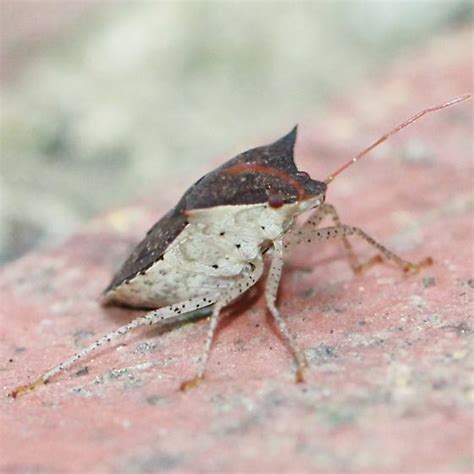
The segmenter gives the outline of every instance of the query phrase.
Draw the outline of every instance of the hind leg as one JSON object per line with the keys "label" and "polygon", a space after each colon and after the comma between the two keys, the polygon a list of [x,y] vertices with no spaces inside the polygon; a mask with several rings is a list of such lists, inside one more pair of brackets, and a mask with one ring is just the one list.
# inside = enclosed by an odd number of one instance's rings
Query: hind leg
{"label": "hind leg", "polygon": [[140,317],[121,327],[103,336],[81,351],[80,351],[43,374],[33,382],[15,388],[9,395],[14,398],[37,388],[38,386],[46,384],[52,377],[68,368],[79,360],[88,355],[102,346],[107,344],[140,326],[147,325],[152,325],[166,320],[195,310],[209,305],[215,302],[219,296],[216,293],[210,294],[204,297],[197,297],[150,312],[144,316]]}

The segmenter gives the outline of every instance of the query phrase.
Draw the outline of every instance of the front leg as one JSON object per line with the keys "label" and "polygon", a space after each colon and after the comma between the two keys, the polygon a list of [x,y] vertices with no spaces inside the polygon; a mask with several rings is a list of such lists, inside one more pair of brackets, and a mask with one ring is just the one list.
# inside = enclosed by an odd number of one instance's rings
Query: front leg
{"label": "front leg", "polygon": [[298,346],[292,335],[291,335],[285,322],[276,306],[276,300],[283,267],[283,244],[281,240],[273,242],[273,257],[268,277],[265,293],[267,305],[277,324],[281,333],[286,340],[293,354],[297,364],[296,383],[304,382],[304,369],[308,365],[303,351]]}
{"label": "front leg", "polygon": [[[332,204],[324,203],[311,215],[303,226],[301,234],[298,230],[297,235],[301,236],[305,233],[306,229],[317,228],[323,219],[323,218],[327,216],[331,218],[336,226],[340,226],[342,224],[336,209]],[[355,253],[351,244],[345,235],[342,238],[342,242],[346,250],[350,265],[354,273],[359,273],[364,269],[367,264],[361,264]]]}
{"label": "front leg", "polygon": [[[376,241],[358,227],[345,225],[341,223],[335,207],[330,204],[323,204],[309,218],[300,228],[293,231],[291,238],[284,248],[306,242],[308,243],[314,240],[325,240],[333,238],[341,238],[347,251],[351,267],[355,273],[359,273],[382,261],[384,259],[392,261],[405,272],[415,272],[425,266],[432,264],[431,257],[426,258],[419,262],[415,263],[407,261],[398,256]],[[347,237],[354,235],[358,236],[377,249],[380,253],[361,264],[355,254]],[[330,215],[336,225],[324,228],[318,228],[319,224],[326,215]]]}
{"label": "front leg", "polygon": [[416,263],[410,262],[403,259],[376,241],[358,227],[343,225],[335,226],[318,229],[308,229],[302,228],[297,240],[293,243],[311,242],[315,240],[326,240],[336,238],[342,238],[355,235],[363,239],[372,246],[379,250],[381,256],[375,256],[366,263],[361,266],[361,270],[371,266],[382,259],[390,260],[398,266],[406,273],[419,271],[422,268],[432,264],[432,258],[428,257]]}
{"label": "front leg", "polygon": [[[332,204],[326,203],[316,209],[316,210],[301,227],[293,231],[289,241],[285,244],[285,248],[295,245],[304,241],[308,241],[307,235],[312,234],[312,230],[318,227],[323,218],[327,216],[331,218],[336,226],[342,225],[338,214],[335,208]],[[383,259],[380,255],[376,255],[364,263],[360,263],[359,259],[355,253],[351,244],[346,236],[342,236],[342,242],[345,248],[349,263],[354,273],[361,273],[369,268],[376,263],[380,263]]]}

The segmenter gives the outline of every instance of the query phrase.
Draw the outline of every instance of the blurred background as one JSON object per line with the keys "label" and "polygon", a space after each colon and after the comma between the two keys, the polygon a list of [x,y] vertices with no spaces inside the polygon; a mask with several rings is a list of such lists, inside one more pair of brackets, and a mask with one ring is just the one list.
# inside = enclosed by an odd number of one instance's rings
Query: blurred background
{"label": "blurred background", "polygon": [[69,2],[2,1],[0,15],[1,150],[0,157],[0,264],[13,260],[32,248],[56,243],[99,212],[128,204],[146,194],[155,196],[158,204],[163,197],[161,188],[172,183],[181,191],[208,170],[211,159],[218,163],[246,149],[277,138],[299,122],[322,115],[327,104],[339,95],[350,96],[360,83],[429,38],[472,20],[472,1],[331,2],[89,2],[76,0]]}

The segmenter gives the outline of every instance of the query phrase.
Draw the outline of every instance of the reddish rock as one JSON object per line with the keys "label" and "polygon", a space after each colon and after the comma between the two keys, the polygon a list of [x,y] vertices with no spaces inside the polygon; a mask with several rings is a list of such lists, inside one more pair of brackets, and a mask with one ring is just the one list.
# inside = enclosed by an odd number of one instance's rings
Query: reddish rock
{"label": "reddish rock", "polygon": [[[293,361],[265,309],[263,297],[235,305],[223,320],[211,356],[205,384],[187,393],[178,392],[179,383],[193,375],[208,325],[204,320],[173,327],[140,330],[98,352],[40,389],[15,400],[6,397],[8,391],[40,374],[98,336],[137,316],[140,312],[99,306],[96,299],[129,249],[165,209],[144,205],[120,210],[101,217],[55,250],[32,254],[2,269],[0,276],[0,371],[3,390],[0,454],[0,472],[272,472],[358,471],[367,472],[468,472],[472,467],[472,356],[469,341],[472,331],[473,254],[472,197],[472,104],[466,103],[428,117],[394,138],[331,184],[327,199],[338,207],[343,221],[358,225],[405,257],[417,260],[430,254],[436,264],[416,275],[405,277],[391,265],[381,265],[360,276],[353,276],[337,241],[299,249],[292,254],[280,295],[280,307],[310,361],[306,384],[294,385]],[[472,86],[471,31],[447,36],[392,66],[387,72],[337,104],[321,118],[301,125],[297,155],[301,168],[322,179],[375,138],[416,111],[469,91]],[[361,255],[372,256],[372,250],[357,242]]]}

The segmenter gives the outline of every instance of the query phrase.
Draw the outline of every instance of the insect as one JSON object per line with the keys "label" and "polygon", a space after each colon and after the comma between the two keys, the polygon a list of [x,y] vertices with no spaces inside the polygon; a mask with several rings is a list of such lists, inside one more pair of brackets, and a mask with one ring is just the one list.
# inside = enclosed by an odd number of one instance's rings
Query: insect
{"label": "insect", "polygon": [[[134,307],[149,308],[150,312],[111,332],[42,375],[31,383],[17,387],[9,395],[16,397],[48,382],[51,378],[102,346],[140,326],[151,325],[207,307],[213,307],[198,371],[195,377],[182,383],[180,388],[185,391],[203,380],[212,342],[222,309],[238,298],[256,283],[263,274],[265,253],[271,249],[272,255],[265,291],[267,306],[289,346],[296,362],[296,382],[303,382],[306,363],[304,353],[297,345],[276,305],[276,299],[283,266],[283,249],[302,243],[337,238],[343,241],[353,272],[360,272],[385,259],[393,262],[405,272],[414,272],[431,263],[430,257],[416,263],[404,260],[377,242],[358,227],[342,224],[334,206],[325,202],[327,187],[341,173],[391,136],[426,114],[454,105],[471,97],[464,95],[445,103],[428,108],[416,114],[384,135],[322,181],[313,180],[309,174],[295,167],[293,152],[297,131],[296,127],[284,137],[269,145],[252,149],[237,156],[204,176],[188,189],[176,206],[161,218],[148,232],[119,270],[103,294],[103,303],[119,303]],[[359,262],[348,239],[351,235],[364,240],[378,251],[377,255],[364,263]],[[295,219],[305,212],[311,212],[305,223],[298,227]],[[318,225],[327,216],[332,218],[334,225],[322,228]]]}

